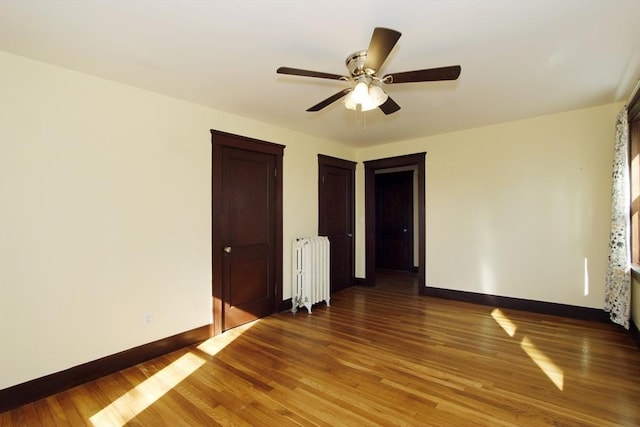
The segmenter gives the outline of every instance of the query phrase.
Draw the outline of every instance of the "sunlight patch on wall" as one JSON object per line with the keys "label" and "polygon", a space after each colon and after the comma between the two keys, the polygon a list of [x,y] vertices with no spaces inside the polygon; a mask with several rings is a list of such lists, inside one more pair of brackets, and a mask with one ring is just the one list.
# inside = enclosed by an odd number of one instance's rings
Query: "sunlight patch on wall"
{"label": "sunlight patch on wall", "polygon": [[532,341],[526,336],[521,340],[521,347],[527,354],[554,384],[559,390],[563,391],[563,383],[564,377],[563,370],[556,365],[553,361],[534,345]]}
{"label": "sunlight patch on wall", "polygon": [[588,264],[588,260],[586,256],[584,259],[584,296],[588,296],[589,294],[589,281]]}
{"label": "sunlight patch on wall", "polygon": [[496,308],[491,313],[492,318],[495,320],[510,337],[514,337],[517,327],[511,320],[506,317],[500,309]]}
{"label": "sunlight patch on wall", "polygon": [[203,365],[205,360],[191,353],[187,353],[166,367],[132,389],[91,417],[90,421],[95,426],[122,426],[126,424]]}
{"label": "sunlight patch on wall", "polygon": [[481,286],[484,293],[491,294],[496,294],[495,277],[492,267],[484,260],[483,260],[480,267],[480,274]]}

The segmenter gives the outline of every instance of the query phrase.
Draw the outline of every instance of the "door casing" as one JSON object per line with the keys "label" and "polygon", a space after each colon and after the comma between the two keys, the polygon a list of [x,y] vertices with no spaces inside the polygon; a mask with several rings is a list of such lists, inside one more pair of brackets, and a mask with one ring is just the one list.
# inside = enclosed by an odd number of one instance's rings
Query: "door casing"
{"label": "door casing", "polygon": [[425,264],[425,166],[426,152],[367,161],[364,162],[365,169],[365,283],[369,286],[375,286],[375,258],[376,254],[375,237],[376,233],[375,212],[376,205],[375,194],[375,170],[384,169],[409,166],[415,166],[417,171],[418,192],[417,190],[418,223],[418,292],[423,295],[425,291],[426,275]]}

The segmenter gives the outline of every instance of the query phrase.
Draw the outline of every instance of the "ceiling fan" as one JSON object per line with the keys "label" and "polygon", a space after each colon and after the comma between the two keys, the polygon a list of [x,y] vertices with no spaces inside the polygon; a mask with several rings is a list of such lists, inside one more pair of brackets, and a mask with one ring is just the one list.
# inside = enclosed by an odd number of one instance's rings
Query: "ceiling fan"
{"label": "ceiling fan", "polygon": [[352,83],[352,87],[346,88],[311,107],[305,111],[312,112],[318,111],[346,96],[345,107],[353,110],[366,111],[378,108],[388,115],[400,110],[400,106],[387,95],[381,87],[380,83],[389,84],[434,81],[455,80],[459,77],[461,70],[460,65],[387,74],[382,77],[376,75],[400,37],[401,33],[391,29],[378,27],[374,29],[368,49],[356,52],[348,56],[345,62],[350,75],[346,76],[334,74],[287,67],[281,67],[277,69],[277,73],[290,75],[347,81]]}

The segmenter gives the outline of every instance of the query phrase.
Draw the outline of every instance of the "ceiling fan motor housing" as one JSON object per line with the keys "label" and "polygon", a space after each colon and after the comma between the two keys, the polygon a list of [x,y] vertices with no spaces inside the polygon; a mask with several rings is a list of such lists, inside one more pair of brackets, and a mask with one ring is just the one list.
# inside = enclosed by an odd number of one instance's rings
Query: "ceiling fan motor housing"
{"label": "ceiling fan motor housing", "polygon": [[[354,53],[348,56],[345,63],[351,75],[355,78],[365,73],[364,65],[367,57],[367,51],[363,50]],[[368,75],[375,74],[375,70],[366,70]]]}

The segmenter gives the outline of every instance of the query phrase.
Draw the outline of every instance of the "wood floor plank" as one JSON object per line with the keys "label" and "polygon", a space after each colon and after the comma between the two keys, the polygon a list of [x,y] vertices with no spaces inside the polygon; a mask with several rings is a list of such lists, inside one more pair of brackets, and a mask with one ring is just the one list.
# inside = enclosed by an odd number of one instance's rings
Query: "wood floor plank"
{"label": "wood floor plank", "polygon": [[[46,399],[41,399],[41,400],[34,402],[34,407],[37,414],[37,419],[39,424],[43,427],[56,427],[57,423],[54,415],[51,411],[48,403]],[[61,424],[65,424],[63,419],[58,419]]]}
{"label": "wood floor plank", "polygon": [[11,413],[8,411],[0,413],[0,427],[8,426],[13,424],[11,421]]}
{"label": "wood floor plank", "polygon": [[[333,295],[331,308],[321,304],[311,314],[283,312],[260,320],[201,345],[188,347],[0,415],[0,426],[61,425],[93,425],[97,413],[103,414],[100,425],[158,426],[203,425],[291,426],[380,425],[417,426],[463,425],[468,426],[538,426],[542,425],[591,426],[640,425],[640,354],[631,337],[616,325],[489,307],[416,295],[412,276],[381,276],[377,288],[352,287]],[[180,364],[184,360],[198,364],[192,370]]]}
{"label": "wood floor plank", "polygon": [[49,396],[49,397],[40,401],[48,406],[50,413],[51,418],[56,426],[70,426],[71,424],[67,417],[64,408],[60,404],[56,396]]}
{"label": "wood floor plank", "polygon": [[86,424],[85,420],[78,411],[71,398],[69,392],[64,392],[48,397],[47,399],[53,407],[55,407],[64,412],[64,417],[68,422],[68,426],[81,426]]}

